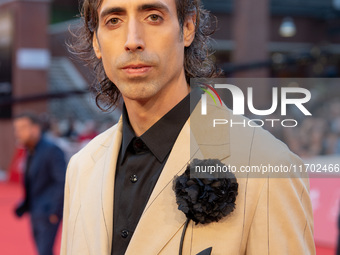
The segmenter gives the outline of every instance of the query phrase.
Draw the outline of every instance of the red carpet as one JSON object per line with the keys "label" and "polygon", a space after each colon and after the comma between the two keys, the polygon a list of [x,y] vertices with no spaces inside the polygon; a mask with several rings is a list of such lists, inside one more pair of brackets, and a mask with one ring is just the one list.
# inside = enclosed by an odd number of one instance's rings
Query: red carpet
{"label": "red carpet", "polygon": [[[23,191],[20,184],[14,183],[4,183],[0,182],[0,254],[3,255],[33,255],[37,254],[35,247],[34,242],[31,236],[31,231],[29,217],[28,215],[23,216],[22,218],[18,218],[14,215],[13,210],[17,203],[19,203],[22,198],[22,193]],[[54,249],[54,254],[59,254],[60,246],[60,236],[60,230],[57,238]]]}
{"label": "red carpet", "polygon": [[[21,200],[23,191],[21,185],[16,183],[4,183],[0,182],[0,255],[33,255],[37,254],[35,248],[31,233],[29,218],[27,215],[19,219],[14,216],[13,209],[17,203]],[[327,247],[317,246],[317,255],[335,255],[335,247]],[[60,230],[57,238],[54,249],[55,254],[59,254],[60,246],[61,231]]]}

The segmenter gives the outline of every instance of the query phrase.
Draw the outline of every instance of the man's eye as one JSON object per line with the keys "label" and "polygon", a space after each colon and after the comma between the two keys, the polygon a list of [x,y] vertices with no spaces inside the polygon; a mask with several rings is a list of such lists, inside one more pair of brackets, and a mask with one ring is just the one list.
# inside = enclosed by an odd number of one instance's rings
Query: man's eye
{"label": "man's eye", "polygon": [[110,25],[117,25],[119,23],[119,19],[117,18],[113,18],[109,20],[108,23]]}
{"label": "man's eye", "polygon": [[149,16],[149,19],[154,22],[160,21],[161,17],[159,15],[153,14]]}

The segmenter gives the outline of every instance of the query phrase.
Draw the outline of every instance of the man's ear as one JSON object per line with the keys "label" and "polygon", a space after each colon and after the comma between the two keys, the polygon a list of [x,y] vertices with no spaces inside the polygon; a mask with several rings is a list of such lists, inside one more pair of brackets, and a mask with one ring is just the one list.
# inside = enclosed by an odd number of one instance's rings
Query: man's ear
{"label": "man's ear", "polygon": [[100,59],[101,59],[102,56],[101,55],[100,47],[96,34],[96,32],[94,32],[93,36],[93,40],[92,42],[93,48],[97,58]]}
{"label": "man's ear", "polygon": [[183,29],[183,38],[185,47],[189,47],[193,41],[195,37],[196,27],[196,13],[192,13],[194,14],[188,16],[184,22]]}

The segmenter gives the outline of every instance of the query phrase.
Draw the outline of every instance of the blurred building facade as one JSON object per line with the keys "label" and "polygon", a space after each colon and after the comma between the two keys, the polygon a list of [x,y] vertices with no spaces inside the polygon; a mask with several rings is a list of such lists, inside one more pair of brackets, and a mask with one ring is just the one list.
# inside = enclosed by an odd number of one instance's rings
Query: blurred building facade
{"label": "blurred building facade", "polygon": [[[216,51],[216,60],[228,76],[232,76],[238,73],[256,69],[267,68],[270,77],[333,77],[339,75],[340,59],[340,5],[338,0],[293,0],[281,1],[277,0],[261,1],[212,0],[210,1],[203,1],[206,7],[217,16],[219,25],[214,37],[216,41],[213,45]],[[265,47],[267,54],[267,58],[259,57],[247,57],[248,53],[241,57],[243,49],[238,44],[247,44],[247,51],[252,52],[263,51],[263,40],[260,47],[256,42],[259,36],[267,40]],[[293,33],[284,34],[284,27],[287,23],[287,18],[291,29]],[[238,19],[239,13],[243,15],[242,19]],[[247,42],[237,38],[242,36]],[[266,32],[262,31],[263,27],[267,28]],[[250,42],[255,39],[255,43]],[[251,37],[246,36],[250,33]],[[246,24],[245,20],[249,20]]]}
{"label": "blurred building facade", "polygon": [[0,47],[2,52],[0,62],[0,96],[1,100],[0,138],[1,142],[0,151],[0,168],[4,169],[7,167],[14,151],[14,139],[11,118],[15,115],[28,109],[32,111],[41,112],[47,108],[46,99],[37,101],[23,102],[19,104],[13,104],[12,99],[17,98],[30,97],[46,93],[47,89],[49,61],[50,55],[48,39],[46,35],[49,23],[49,8],[50,1],[0,1],[0,25],[2,34],[2,38]]}

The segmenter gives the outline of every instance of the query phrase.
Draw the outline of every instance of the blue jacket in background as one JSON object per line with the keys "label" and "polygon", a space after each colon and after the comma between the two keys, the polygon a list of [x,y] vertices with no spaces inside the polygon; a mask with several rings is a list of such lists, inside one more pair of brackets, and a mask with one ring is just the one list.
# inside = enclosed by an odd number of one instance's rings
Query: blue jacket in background
{"label": "blue jacket in background", "polygon": [[62,216],[65,177],[66,169],[66,164],[63,151],[53,143],[46,139],[42,136],[41,140],[37,144],[33,152],[28,153],[27,161],[27,165],[25,173],[25,198],[21,205],[16,209],[16,213],[19,217],[26,212],[28,212],[33,216],[48,217],[53,214],[58,216],[59,220]]}

